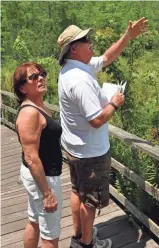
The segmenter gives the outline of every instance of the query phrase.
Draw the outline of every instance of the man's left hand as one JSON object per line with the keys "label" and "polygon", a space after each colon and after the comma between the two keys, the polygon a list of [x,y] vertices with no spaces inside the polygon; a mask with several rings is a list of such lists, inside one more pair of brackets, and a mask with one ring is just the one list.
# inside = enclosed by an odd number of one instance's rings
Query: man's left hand
{"label": "man's left hand", "polygon": [[148,22],[148,20],[143,17],[142,18],[136,21],[129,21],[128,27],[126,31],[126,33],[128,36],[130,40],[135,38],[141,34],[147,31],[148,27],[149,27]]}

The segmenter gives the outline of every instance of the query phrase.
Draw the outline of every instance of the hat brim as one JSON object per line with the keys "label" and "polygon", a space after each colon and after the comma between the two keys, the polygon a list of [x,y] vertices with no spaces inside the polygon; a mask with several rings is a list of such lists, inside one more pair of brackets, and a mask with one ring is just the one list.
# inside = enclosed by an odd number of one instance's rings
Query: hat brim
{"label": "hat brim", "polygon": [[84,30],[80,32],[77,36],[68,43],[61,52],[59,56],[59,60],[58,60],[60,65],[62,65],[62,61],[64,56],[68,51],[69,50],[69,46],[72,42],[80,39],[86,36],[86,35],[90,35],[90,34],[94,33],[94,29],[90,28],[85,30]]}

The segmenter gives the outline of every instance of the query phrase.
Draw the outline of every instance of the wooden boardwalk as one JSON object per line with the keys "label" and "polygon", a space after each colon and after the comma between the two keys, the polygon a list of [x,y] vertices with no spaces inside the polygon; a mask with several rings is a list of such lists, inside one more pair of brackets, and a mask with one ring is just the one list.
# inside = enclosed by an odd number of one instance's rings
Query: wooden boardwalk
{"label": "wooden boardwalk", "polygon": [[[4,126],[1,126],[1,197],[1,233],[2,237],[1,242],[1,247],[10,248],[23,248],[23,241],[22,243],[24,229],[27,218],[27,196],[22,184],[18,184],[19,171],[21,160],[21,149],[16,133]],[[95,218],[95,224],[99,229],[99,238],[105,238],[110,237],[114,243],[113,248],[123,247],[124,248],[157,248],[159,245],[152,240],[148,235],[133,225],[128,221],[128,217],[125,213],[117,204],[110,200],[109,206],[103,209],[100,216]],[[72,233],[72,222],[70,204],[70,189],[71,187],[67,165],[64,164],[63,168],[63,172],[61,177],[62,181],[63,197],[63,205],[61,225],[62,227],[59,245],[59,248],[69,248],[69,244]]]}

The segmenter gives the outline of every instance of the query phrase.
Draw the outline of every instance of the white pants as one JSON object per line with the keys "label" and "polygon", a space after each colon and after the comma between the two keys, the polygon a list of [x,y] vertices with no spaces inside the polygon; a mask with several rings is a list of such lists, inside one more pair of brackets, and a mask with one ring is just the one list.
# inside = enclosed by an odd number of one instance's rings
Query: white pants
{"label": "white pants", "polygon": [[62,196],[61,183],[60,176],[46,177],[47,181],[53,192],[56,198],[58,203],[58,207],[56,211],[54,213],[50,213],[46,212],[43,208],[43,196],[33,178],[31,174],[29,169],[22,164],[20,172],[22,181],[24,186],[27,191],[28,195],[28,216],[30,221],[34,222],[39,223],[40,234],[43,239],[49,240],[53,240],[59,237],[60,235],[60,225],[62,206]]}

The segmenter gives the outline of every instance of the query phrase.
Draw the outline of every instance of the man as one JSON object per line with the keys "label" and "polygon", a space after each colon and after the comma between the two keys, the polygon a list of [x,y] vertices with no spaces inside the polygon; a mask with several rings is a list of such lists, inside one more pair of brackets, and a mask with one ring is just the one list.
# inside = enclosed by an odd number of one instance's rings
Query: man
{"label": "man", "polygon": [[82,30],[78,27],[74,25],[69,26],[58,38],[58,44],[62,50],[59,59],[60,66],[63,66],[59,75],[59,82],[58,86],[61,121],[63,132],[61,141],[66,152],[70,169],[70,173],[72,185],[71,202],[73,221],[74,235],[71,240],[70,248],[112,248],[112,242],[110,239],[102,240],[97,239],[97,228],[93,228],[93,224],[95,216],[96,209],[100,209],[108,205],[109,201],[109,174],[111,157],[107,122],[113,115],[116,110],[124,103],[124,95],[121,93],[114,94],[109,103],[104,93],[95,78],[95,73],[101,70],[103,66],[108,66],[119,56],[130,40],[145,32],[148,26],[148,21],[143,18],[135,22],[130,22],[126,31],[122,37],[99,57],[94,57],[93,46],[92,42],[89,36],[93,31],[92,29]]}

